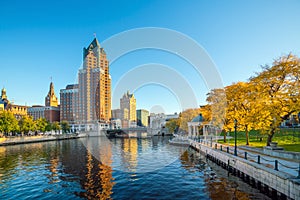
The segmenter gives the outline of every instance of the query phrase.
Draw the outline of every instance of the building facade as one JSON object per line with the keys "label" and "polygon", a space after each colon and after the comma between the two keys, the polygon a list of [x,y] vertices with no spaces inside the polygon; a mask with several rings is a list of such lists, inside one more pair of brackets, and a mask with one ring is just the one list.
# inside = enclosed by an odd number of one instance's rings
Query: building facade
{"label": "building facade", "polygon": [[[120,108],[122,113],[123,111],[123,119],[127,119],[131,121],[135,121],[135,123],[137,119],[136,116],[136,100],[134,96],[134,94],[130,94],[128,90],[127,93],[124,94],[120,100]],[[126,109],[128,110],[128,115],[126,110]]]}
{"label": "building facade", "polygon": [[78,84],[70,84],[72,85],[67,85],[65,89],[61,89],[60,92],[60,120],[69,122],[69,124],[75,124],[78,120],[79,116],[78,115]]}
{"label": "building facade", "polygon": [[40,118],[45,118],[45,106],[39,105],[33,105],[33,106],[28,108],[27,113],[28,111],[28,115],[32,116],[33,119],[36,120]]}
{"label": "building facade", "polygon": [[6,94],[6,90],[4,87],[1,92],[1,97],[0,104],[4,105],[0,107],[2,107],[6,110],[11,111],[13,114],[17,119],[21,119],[22,117],[27,115],[27,110],[28,106],[21,105],[17,105],[12,103],[8,100],[8,98]]}
{"label": "building facade", "polygon": [[122,119],[122,114],[121,109],[113,109],[112,112],[112,119]]}
{"label": "building facade", "polygon": [[140,126],[147,127],[148,125],[149,111],[148,111],[144,109],[138,109],[140,110],[136,110],[137,121],[137,125]]}
{"label": "building facade", "polygon": [[60,107],[58,104],[58,100],[55,94],[53,81],[52,83],[51,81],[49,91],[46,97],[45,98],[45,106],[37,105],[31,106],[33,107],[28,107],[27,112],[30,116],[32,116],[34,120],[36,120],[40,118],[44,118],[51,123],[57,121],[55,122],[59,122],[60,120]]}
{"label": "building facade", "polygon": [[111,117],[111,78],[109,72],[109,63],[106,57],[106,54],[104,50],[100,45],[96,37],[88,47],[83,49],[83,68],[79,70],[78,75],[78,109],[78,115],[80,123],[94,123],[98,121],[109,121]]}

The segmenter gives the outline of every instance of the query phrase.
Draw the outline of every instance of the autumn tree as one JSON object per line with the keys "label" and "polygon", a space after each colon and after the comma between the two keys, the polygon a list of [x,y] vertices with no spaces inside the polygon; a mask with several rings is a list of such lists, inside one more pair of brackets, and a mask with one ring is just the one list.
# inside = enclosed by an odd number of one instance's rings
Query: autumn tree
{"label": "autumn tree", "polygon": [[284,120],[288,119],[289,116],[293,113],[300,110],[300,79],[300,62],[299,58],[291,54],[281,57],[274,61],[272,66],[267,65],[262,68],[262,72],[256,74],[258,75],[249,79],[254,86],[258,88],[259,94],[257,103],[262,103],[264,104],[259,111],[260,116],[263,116],[262,120],[264,120],[265,128],[268,129],[268,134],[267,145],[269,146],[276,131],[276,130]]}
{"label": "autumn tree", "polygon": [[188,127],[187,123],[191,121],[193,118],[200,114],[200,108],[191,109],[193,108],[185,110],[182,113],[181,111],[180,124],[180,129],[184,130],[184,131],[188,132]]}
{"label": "autumn tree", "polygon": [[230,130],[231,129],[230,124],[230,117],[229,119],[227,115],[226,117],[227,107],[227,101],[225,89],[221,88],[215,88],[217,89],[212,89],[207,95],[207,97],[206,102],[207,100],[209,107],[210,105],[210,119],[212,124],[222,130],[222,131],[224,135],[224,142],[226,142],[226,132]]}
{"label": "autumn tree", "polygon": [[180,120],[178,117],[177,119],[173,118],[175,119],[170,119],[170,120],[166,122],[166,126],[169,130],[170,133],[175,133],[178,129],[180,125]]}

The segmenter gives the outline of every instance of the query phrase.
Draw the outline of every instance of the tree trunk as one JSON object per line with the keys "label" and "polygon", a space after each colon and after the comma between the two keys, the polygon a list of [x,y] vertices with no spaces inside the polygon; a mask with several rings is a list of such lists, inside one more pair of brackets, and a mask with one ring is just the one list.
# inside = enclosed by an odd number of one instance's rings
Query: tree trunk
{"label": "tree trunk", "polygon": [[224,129],[223,131],[224,138],[224,142],[225,144],[227,140],[226,139],[226,131]]}
{"label": "tree trunk", "polygon": [[246,124],[245,129],[246,141],[246,145],[249,145],[249,134],[248,127]]}
{"label": "tree trunk", "polygon": [[267,142],[267,146],[270,146],[270,144],[272,141],[272,139],[275,133],[275,129],[273,127],[270,131],[269,135],[268,133]]}

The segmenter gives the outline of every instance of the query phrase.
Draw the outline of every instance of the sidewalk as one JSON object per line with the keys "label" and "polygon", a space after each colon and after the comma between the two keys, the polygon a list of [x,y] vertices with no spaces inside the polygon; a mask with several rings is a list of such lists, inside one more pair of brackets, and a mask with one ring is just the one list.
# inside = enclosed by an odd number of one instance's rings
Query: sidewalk
{"label": "sidewalk", "polygon": [[[263,153],[263,150],[260,151],[259,149],[255,148],[242,146],[238,146],[237,149],[237,156],[238,156],[252,162],[258,163],[267,167],[278,171],[283,172],[294,177],[295,178],[300,178],[300,162],[295,160],[288,159],[270,156]],[[202,145],[208,146],[214,149],[221,151],[221,147],[222,148],[222,152],[227,153],[227,147],[229,147],[229,153],[233,155],[234,153],[234,147],[223,144],[213,142],[209,141],[203,141],[199,143]]]}
{"label": "sidewalk", "polygon": [[40,142],[53,141],[57,140],[74,139],[79,138],[79,136],[68,134],[66,135],[46,136],[32,136],[14,137],[0,138],[0,146],[6,146],[10,145],[23,144]]}

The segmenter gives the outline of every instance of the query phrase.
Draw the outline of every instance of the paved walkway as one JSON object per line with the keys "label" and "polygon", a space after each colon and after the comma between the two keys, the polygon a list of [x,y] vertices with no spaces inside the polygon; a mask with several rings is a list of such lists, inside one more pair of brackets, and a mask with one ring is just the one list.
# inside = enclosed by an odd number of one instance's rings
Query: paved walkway
{"label": "paved walkway", "polygon": [[52,141],[56,140],[73,139],[79,138],[79,136],[72,134],[67,134],[65,135],[47,136],[32,136],[14,137],[6,137],[0,138],[0,146],[5,146],[9,145],[22,144],[40,142]]}
{"label": "paved walkway", "polygon": [[[251,147],[238,147],[237,150],[238,157],[245,158],[245,152],[247,152],[247,160],[257,163],[258,163],[258,158],[260,155],[260,164],[261,164],[271,169],[275,169],[275,163],[277,160],[277,167],[278,171],[283,172],[294,177],[295,178],[300,178],[300,174],[299,170],[300,166],[300,161],[298,160],[284,159],[267,155],[262,152],[257,151],[257,148],[251,149]],[[227,153],[227,147],[229,147],[229,152],[230,154],[234,154],[234,147],[223,144],[212,142],[212,146],[210,141],[204,141],[199,144],[203,145],[211,147],[210,146],[215,149],[215,148],[217,144],[217,150],[221,151],[221,145],[222,147],[222,152]]]}

